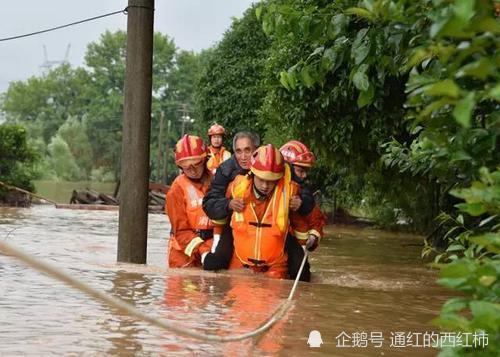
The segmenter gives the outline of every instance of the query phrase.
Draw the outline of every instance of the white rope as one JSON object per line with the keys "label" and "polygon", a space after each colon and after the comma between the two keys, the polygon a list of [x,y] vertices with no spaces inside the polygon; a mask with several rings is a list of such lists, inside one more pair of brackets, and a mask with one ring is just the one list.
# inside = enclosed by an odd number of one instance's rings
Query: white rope
{"label": "white rope", "polygon": [[291,301],[292,298],[294,294],[303,269],[308,256],[308,250],[303,247],[302,247],[304,251],[304,256],[299,269],[298,273],[291,290],[287,300]]}
{"label": "white rope", "polygon": [[33,257],[0,240],[0,252],[6,255],[14,257],[31,267],[67,284],[72,287],[90,296],[95,299],[105,303],[141,320],[145,321],[160,328],[172,331],[181,335],[192,337],[200,340],[222,342],[238,341],[256,336],[264,332],[269,329],[281,319],[290,307],[297,285],[308,255],[306,250],[297,276],[287,299],[281,303],[268,320],[258,328],[250,332],[236,335],[229,335],[223,336],[211,335],[188,328],[178,326],[174,323],[160,318],[156,318],[143,313],[130,304],[95,289],[71,276],[63,271]]}

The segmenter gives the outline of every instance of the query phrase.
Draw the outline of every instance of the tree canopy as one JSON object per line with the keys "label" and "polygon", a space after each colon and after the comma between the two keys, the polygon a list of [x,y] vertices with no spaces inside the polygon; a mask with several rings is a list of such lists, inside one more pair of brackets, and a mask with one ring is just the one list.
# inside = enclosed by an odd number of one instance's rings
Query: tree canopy
{"label": "tree canopy", "polygon": [[[35,151],[28,144],[26,129],[20,125],[6,124],[0,125],[0,181],[12,185],[28,190],[33,190],[33,185],[32,181],[36,176],[34,170],[34,165],[39,157]],[[4,196],[5,192],[3,188],[0,188],[0,196]]]}
{"label": "tree canopy", "polygon": [[[38,166],[42,175],[51,178],[57,177],[74,180],[91,178],[92,170],[110,172],[116,180],[120,171],[121,137],[123,110],[123,92],[125,71],[126,33],[122,31],[103,33],[98,41],[88,45],[85,57],[85,67],[73,68],[67,64],[54,68],[45,75],[30,78],[26,81],[13,82],[2,96],[1,108],[7,123],[18,123],[26,128],[31,142],[40,152],[42,163]],[[156,151],[164,146],[165,136],[159,144],[158,119],[162,111],[173,122],[170,141],[177,136],[178,110],[185,103],[192,107],[198,62],[198,56],[190,52],[177,50],[172,40],[166,35],[155,33],[153,55],[153,102],[152,149]],[[73,159],[65,154],[66,159],[61,161],[53,157],[69,150]],[[77,166],[77,171],[71,161]]]}
{"label": "tree canopy", "polygon": [[259,113],[265,94],[265,87],[263,86],[264,70],[270,42],[261,29],[261,25],[255,15],[254,8],[249,8],[241,19],[235,19],[219,44],[211,51],[207,53],[199,82],[197,88],[197,108],[205,132],[209,125],[215,122],[227,127],[229,136],[242,129],[252,129],[259,133],[264,135],[265,125],[260,119]]}

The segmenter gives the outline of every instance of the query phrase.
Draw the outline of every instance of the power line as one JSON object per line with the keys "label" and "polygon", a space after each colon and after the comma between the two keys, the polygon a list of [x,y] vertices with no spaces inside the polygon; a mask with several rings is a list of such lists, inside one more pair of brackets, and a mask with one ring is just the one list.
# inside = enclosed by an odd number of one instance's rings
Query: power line
{"label": "power line", "polygon": [[67,24],[47,29],[21,35],[14,36],[5,38],[0,38],[0,42],[1,42],[22,38],[27,37],[44,33],[64,28],[83,23],[110,16],[115,15],[120,13],[127,14],[128,7],[123,10],[113,12],[93,17],[74,22]]}

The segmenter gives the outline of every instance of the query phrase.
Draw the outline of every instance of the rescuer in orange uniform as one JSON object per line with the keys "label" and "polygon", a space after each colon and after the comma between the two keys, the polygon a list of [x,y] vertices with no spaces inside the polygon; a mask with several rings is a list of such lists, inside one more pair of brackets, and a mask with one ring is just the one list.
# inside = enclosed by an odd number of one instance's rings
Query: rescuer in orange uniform
{"label": "rescuer in orange uniform", "polygon": [[[301,216],[295,212],[291,212],[291,220],[295,223],[290,230],[291,235],[297,239],[287,239],[286,249],[288,253],[289,265],[290,269],[294,269],[294,267],[300,267],[300,263],[303,259],[305,253],[300,249],[291,249],[291,246],[298,243],[309,251],[313,251],[318,247],[319,242],[323,235],[323,228],[326,223],[326,217],[321,211],[316,202],[311,212],[305,216]],[[315,162],[315,157],[308,147],[301,142],[296,140],[291,140],[282,146],[280,150],[286,162],[290,164],[294,172],[295,180],[300,186],[299,191],[304,188],[306,179],[310,170]],[[310,268],[309,263],[307,260],[300,280],[306,281],[310,281]],[[295,272],[290,272],[291,276]]]}
{"label": "rescuer in orange uniform", "polygon": [[175,163],[183,171],[173,182],[166,196],[166,212],[169,218],[171,226],[171,231],[168,249],[169,253],[168,257],[169,267],[198,267],[202,265],[201,255],[210,251],[213,238],[213,225],[211,221],[202,209],[202,200],[210,185],[211,175],[206,166],[207,150],[201,138],[187,134],[178,141],[175,148]]}
{"label": "rescuer in orange uniform", "polygon": [[222,146],[225,133],[225,128],[216,123],[209,128],[208,133],[210,144],[208,148],[209,150],[209,157],[207,163],[207,168],[212,172],[210,173],[215,174],[216,170],[220,165],[223,162],[231,157],[231,153]]}
{"label": "rescuer in orange uniform", "polygon": [[[310,251],[314,251],[317,247],[323,235],[323,228],[326,222],[326,218],[319,208],[320,207],[316,204],[309,215],[305,216],[301,216],[295,213],[291,213],[296,217],[293,218],[294,224],[294,228],[291,232],[298,240],[300,244],[305,246]],[[286,162],[291,165],[298,182],[301,186],[305,184],[304,182],[308,175],[309,171],[315,163],[315,157],[308,147],[299,141],[295,140],[291,140],[282,146],[280,150]]]}
{"label": "rescuer in orange uniform", "polygon": [[228,194],[233,198],[238,198],[244,201],[244,207],[241,212],[233,212],[231,219],[231,224],[234,241],[234,251],[229,268],[249,268],[257,272],[262,272],[271,277],[278,278],[286,278],[288,273],[287,262],[287,255],[285,251],[285,243],[290,225],[289,218],[291,197],[296,195],[299,186],[291,180],[291,168],[285,163],[282,155],[272,144],[260,147],[252,154],[250,174],[237,176],[228,188]]}

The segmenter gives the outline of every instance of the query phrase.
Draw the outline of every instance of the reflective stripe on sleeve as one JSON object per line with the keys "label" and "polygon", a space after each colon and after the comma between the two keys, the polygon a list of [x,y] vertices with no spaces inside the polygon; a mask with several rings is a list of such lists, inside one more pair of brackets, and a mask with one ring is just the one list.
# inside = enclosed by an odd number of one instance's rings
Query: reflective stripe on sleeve
{"label": "reflective stripe on sleeve", "polygon": [[200,237],[196,237],[192,239],[185,249],[184,252],[190,258],[193,252],[193,251],[196,247],[198,245],[201,243],[203,243],[203,239],[200,238]]}
{"label": "reflective stripe on sleeve", "polygon": [[292,234],[298,239],[301,240],[307,240],[309,233],[307,232],[302,232],[294,230],[292,230]]}
{"label": "reflective stripe on sleeve", "polygon": [[316,230],[314,229],[310,229],[308,232],[309,235],[314,235],[319,238],[321,238],[321,234]]}
{"label": "reflective stripe on sleeve", "polygon": [[215,225],[223,226],[224,225],[227,223],[227,218],[223,219],[217,220],[212,220],[212,223]]}

